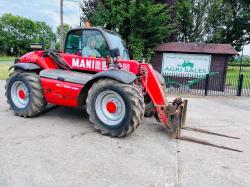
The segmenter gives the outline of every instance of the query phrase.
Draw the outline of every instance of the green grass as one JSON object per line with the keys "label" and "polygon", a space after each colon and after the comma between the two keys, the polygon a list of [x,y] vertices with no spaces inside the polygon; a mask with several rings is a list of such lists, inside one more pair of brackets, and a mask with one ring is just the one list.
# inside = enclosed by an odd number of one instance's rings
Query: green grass
{"label": "green grass", "polygon": [[[233,88],[237,88],[238,86],[239,70],[240,68],[239,67],[235,67],[229,66],[228,69],[227,73],[226,84],[232,86]],[[241,75],[242,73],[244,76],[243,84],[243,88],[248,89],[250,88],[250,67],[242,67]]]}
{"label": "green grass", "polygon": [[7,79],[9,75],[10,72],[7,70],[9,69],[12,64],[13,66],[13,62],[5,61],[0,61],[0,79],[3,80]]}
{"label": "green grass", "polygon": [[5,61],[12,61],[13,62],[14,61],[16,57],[10,56],[0,56],[0,62]]}
{"label": "green grass", "polygon": [[[239,67],[235,67],[229,66],[227,72],[227,76],[234,76],[235,74],[235,76],[239,75],[239,72],[240,68]],[[242,69],[241,74],[246,75],[250,75],[250,67],[242,67]]]}
{"label": "green grass", "polygon": [[12,64],[13,66],[14,61],[16,57],[12,56],[0,56],[0,80],[4,80],[8,78],[10,72],[7,70],[9,69]]}

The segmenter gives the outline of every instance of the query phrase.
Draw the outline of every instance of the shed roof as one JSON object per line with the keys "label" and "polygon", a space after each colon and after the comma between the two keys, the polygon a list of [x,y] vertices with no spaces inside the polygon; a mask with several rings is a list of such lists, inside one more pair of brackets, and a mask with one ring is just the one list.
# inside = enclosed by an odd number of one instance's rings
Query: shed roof
{"label": "shed roof", "polygon": [[220,54],[237,55],[238,53],[232,46],[231,44],[215,44],[207,43],[209,44],[201,43],[190,43],[172,42],[168,42],[170,43],[159,44],[159,45],[155,47],[154,51],[159,52],[171,52],[190,53],[199,53],[216,54]]}

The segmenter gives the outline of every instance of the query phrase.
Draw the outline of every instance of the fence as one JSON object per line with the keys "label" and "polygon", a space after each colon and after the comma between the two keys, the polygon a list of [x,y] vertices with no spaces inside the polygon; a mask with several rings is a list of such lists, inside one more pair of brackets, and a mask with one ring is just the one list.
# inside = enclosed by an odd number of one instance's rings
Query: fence
{"label": "fence", "polygon": [[200,76],[175,75],[175,74],[168,75],[164,75],[166,83],[167,92],[170,94],[174,94],[195,95],[201,95],[208,96],[206,95],[225,96],[250,96],[250,75],[245,75],[241,74],[240,76],[236,74],[228,75],[224,77],[219,74],[215,73],[211,73],[206,75]]}

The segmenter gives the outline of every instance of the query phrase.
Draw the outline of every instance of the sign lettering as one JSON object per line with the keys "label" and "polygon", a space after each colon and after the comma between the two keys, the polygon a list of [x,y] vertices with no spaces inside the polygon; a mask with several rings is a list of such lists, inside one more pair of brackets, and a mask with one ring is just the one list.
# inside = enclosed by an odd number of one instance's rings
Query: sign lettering
{"label": "sign lettering", "polygon": [[[107,68],[106,61],[102,61],[99,59],[84,59],[84,58],[80,60],[79,58],[72,58],[72,64],[71,62],[72,67],[77,68],[87,69],[96,70],[107,70]],[[122,70],[123,69],[129,71],[130,69],[130,64],[128,63],[121,63]]]}
{"label": "sign lettering", "polygon": [[165,75],[183,76],[186,77],[198,76],[202,76],[206,74],[209,74],[210,68],[211,57],[210,55],[196,54],[191,54],[171,53],[165,53],[163,54],[162,67],[162,74]]}

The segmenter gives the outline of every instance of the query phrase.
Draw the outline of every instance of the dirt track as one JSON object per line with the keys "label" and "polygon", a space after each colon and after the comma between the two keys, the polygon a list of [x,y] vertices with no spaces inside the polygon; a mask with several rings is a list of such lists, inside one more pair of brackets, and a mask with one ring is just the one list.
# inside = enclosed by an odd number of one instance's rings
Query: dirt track
{"label": "dirt track", "polygon": [[203,186],[250,186],[250,117],[250,98],[217,98],[213,97],[203,98],[190,98],[186,125],[203,128],[242,138],[239,140],[235,140],[192,132],[184,132],[184,134],[205,139],[209,141],[244,150],[243,154],[239,153],[187,142],[170,139],[169,133],[165,130],[152,118],[145,118],[142,125],[129,137],[120,139],[103,136],[94,130],[88,120],[79,111],[69,108],[60,107],[35,118],[27,119],[16,117],[9,109],[4,94],[4,81],[0,81],[0,162],[0,186],[75,186]]}

